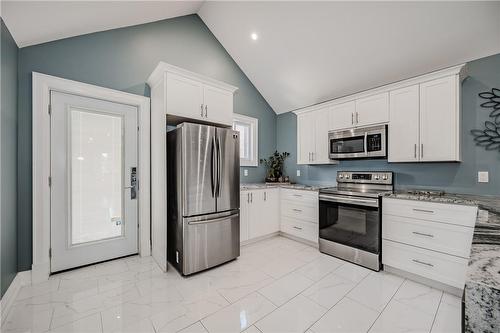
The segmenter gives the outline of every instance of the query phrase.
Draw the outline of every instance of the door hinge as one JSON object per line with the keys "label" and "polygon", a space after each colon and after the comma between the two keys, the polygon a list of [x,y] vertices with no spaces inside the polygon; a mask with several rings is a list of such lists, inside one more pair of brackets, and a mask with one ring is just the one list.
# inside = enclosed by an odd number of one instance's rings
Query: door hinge
{"label": "door hinge", "polygon": [[51,104],[49,104],[48,107],[48,113],[50,117],[51,114]]}
{"label": "door hinge", "polygon": [[51,176],[49,176],[48,179],[48,183],[49,187],[51,187],[52,181],[51,180]]}
{"label": "door hinge", "polygon": [[52,258],[52,250],[53,249],[49,248],[49,258]]}

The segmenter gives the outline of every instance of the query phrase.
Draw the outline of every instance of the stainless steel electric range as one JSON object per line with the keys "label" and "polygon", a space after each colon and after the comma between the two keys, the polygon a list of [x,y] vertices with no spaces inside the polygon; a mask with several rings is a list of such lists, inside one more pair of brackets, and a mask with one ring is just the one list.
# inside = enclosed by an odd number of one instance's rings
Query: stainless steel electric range
{"label": "stainless steel electric range", "polygon": [[381,217],[382,201],[381,197],[384,193],[393,191],[393,172],[353,172],[337,171],[337,187],[321,189],[319,193],[319,251],[355,263],[379,272],[381,265]]}

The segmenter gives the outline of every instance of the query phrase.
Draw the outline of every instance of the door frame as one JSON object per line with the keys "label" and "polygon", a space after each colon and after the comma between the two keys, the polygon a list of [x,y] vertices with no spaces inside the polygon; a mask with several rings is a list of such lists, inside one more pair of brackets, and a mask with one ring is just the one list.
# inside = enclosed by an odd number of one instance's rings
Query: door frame
{"label": "door frame", "polygon": [[138,241],[139,255],[144,256],[151,256],[150,224],[150,98],[102,87],[61,78],[36,72],[32,72],[32,79],[32,167],[32,186],[33,200],[32,207],[33,211],[32,220],[33,227],[32,262],[32,283],[38,283],[47,280],[50,274],[50,227],[51,223],[50,204],[50,188],[49,184],[50,170],[50,92],[55,91],[135,106],[138,111],[138,177],[139,183],[138,222],[139,226]]}

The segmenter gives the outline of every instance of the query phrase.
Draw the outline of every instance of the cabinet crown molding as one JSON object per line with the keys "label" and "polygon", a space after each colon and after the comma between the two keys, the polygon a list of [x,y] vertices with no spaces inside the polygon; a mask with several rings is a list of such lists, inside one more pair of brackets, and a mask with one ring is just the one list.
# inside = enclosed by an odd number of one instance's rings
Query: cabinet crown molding
{"label": "cabinet crown molding", "polygon": [[233,86],[221,81],[214,79],[210,77],[187,70],[161,61],[152,72],[147,80],[147,84],[151,87],[155,86],[163,77],[164,73],[167,72],[172,73],[202,82],[215,87],[225,90],[229,91],[234,94],[238,89],[237,87]]}
{"label": "cabinet crown molding", "polygon": [[319,103],[292,111],[290,111],[297,115],[304,113],[311,112],[320,109],[337,105],[373,95],[391,91],[413,85],[418,84],[452,75],[459,75],[461,81],[465,79],[468,75],[467,70],[467,64],[465,63],[459,65],[436,71],[422,75],[392,83],[375,88],[367,90]]}

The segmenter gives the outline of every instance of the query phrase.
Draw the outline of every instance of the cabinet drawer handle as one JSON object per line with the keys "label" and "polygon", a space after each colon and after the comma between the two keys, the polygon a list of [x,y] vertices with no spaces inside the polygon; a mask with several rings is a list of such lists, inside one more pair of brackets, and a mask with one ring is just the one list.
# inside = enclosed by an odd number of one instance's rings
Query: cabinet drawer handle
{"label": "cabinet drawer handle", "polygon": [[298,212],[302,212],[302,210],[298,209],[293,209],[293,211]]}
{"label": "cabinet drawer handle", "polygon": [[301,227],[293,226],[293,228],[298,230],[302,230],[302,228]]}
{"label": "cabinet drawer handle", "polygon": [[424,262],[417,259],[412,259],[412,261],[419,264],[424,265],[431,267],[434,267],[434,265],[430,263]]}
{"label": "cabinet drawer handle", "polygon": [[293,195],[296,197],[302,197],[302,195],[296,194]]}
{"label": "cabinet drawer handle", "polygon": [[434,214],[434,211],[430,210],[421,209],[413,208],[413,211],[420,212],[429,213]]}
{"label": "cabinet drawer handle", "polygon": [[431,234],[429,234],[423,233],[414,231],[412,233],[416,235],[424,236],[432,238],[435,236]]}

